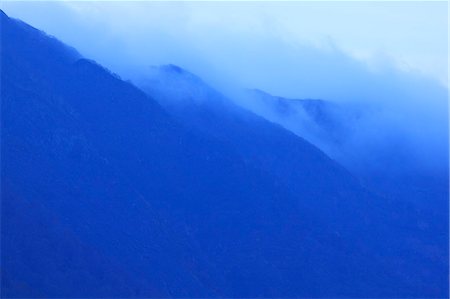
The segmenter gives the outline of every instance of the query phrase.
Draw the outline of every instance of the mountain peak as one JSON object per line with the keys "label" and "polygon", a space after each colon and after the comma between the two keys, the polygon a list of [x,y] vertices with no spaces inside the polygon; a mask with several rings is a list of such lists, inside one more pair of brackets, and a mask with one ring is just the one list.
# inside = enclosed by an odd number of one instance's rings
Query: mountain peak
{"label": "mountain peak", "polygon": [[172,64],[168,64],[160,66],[160,69],[164,71],[177,73],[182,74],[188,73],[187,71],[179,66]]}
{"label": "mountain peak", "polygon": [[186,69],[174,64],[166,64],[164,65],[152,67],[152,69],[156,74],[174,77],[180,80],[187,80],[191,81],[192,80],[204,84],[203,80],[199,77],[193,73]]}

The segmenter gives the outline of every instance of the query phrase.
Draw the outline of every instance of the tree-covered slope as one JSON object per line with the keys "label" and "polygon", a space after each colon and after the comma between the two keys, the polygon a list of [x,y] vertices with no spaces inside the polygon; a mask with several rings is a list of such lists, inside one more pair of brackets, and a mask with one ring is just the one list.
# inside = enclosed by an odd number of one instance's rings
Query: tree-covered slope
{"label": "tree-covered slope", "polygon": [[[1,14],[1,131],[2,209],[2,297],[216,297],[301,296],[398,296],[419,295],[440,296],[446,292],[446,269],[439,246],[434,256],[427,256],[419,246],[429,246],[414,223],[414,215],[404,207],[385,202],[367,192],[342,168],[309,143],[259,118],[242,121],[233,117],[223,124],[228,140],[190,126],[175,118],[144,92],[40,31]],[[290,180],[280,179],[285,171]],[[286,154],[285,159],[271,159]]]}

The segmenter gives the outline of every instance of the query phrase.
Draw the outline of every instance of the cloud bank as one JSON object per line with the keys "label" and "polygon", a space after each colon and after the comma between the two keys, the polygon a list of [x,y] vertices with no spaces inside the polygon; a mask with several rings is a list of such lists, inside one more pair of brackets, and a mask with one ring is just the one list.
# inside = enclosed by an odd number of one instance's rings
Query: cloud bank
{"label": "cloud bank", "polygon": [[[259,88],[272,94],[292,98],[313,98],[368,107],[363,119],[356,123],[352,134],[346,141],[347,159],[357,152],[360,161],[371,161],[372,165],[383,165],[382,169],[404,160],[412,164],[407,170],[416,168],[430,173],[447,171],[448,165],[448,133],[447,64],[447,19],[445,2],[419,3],[374,3],[370,4],[352,3],[277,3],[139,2],[79,2],[47,3],[15,2],[3,4],[3,9],[13,17],[20,18],[75,47],[84,55],[97,61],[126,78],[136,71],[152,65],[169,64],[179,65],[202,77],[205,81],[237,101],[246,101],[239,91],[244,88]],[[358,168],[370,167],[363,163]]]}

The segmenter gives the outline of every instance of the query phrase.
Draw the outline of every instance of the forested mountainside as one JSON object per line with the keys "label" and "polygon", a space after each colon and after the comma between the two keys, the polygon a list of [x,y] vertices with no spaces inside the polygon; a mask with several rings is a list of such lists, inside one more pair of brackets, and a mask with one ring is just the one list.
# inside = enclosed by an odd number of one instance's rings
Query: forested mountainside
{"label": "forested mountainside", "polygon": [[[426,227],[421,226],[415,213],[407,204],[390,201],[367,191],[342,167],[305,140],[255,115],[231,107],[221,115],[218,110],[205,107],[188,109],[183,119],[136,87],[94,62],[83,58],[73,49],[20,21],[14,20],[1,13],[1,124],[2,216],[1,281],[3,297],[309,297],[403,296],[442,297],[448,292],[447,244],[429,235]],[[190,121],[211,125],[210,129],[204,130]]]}

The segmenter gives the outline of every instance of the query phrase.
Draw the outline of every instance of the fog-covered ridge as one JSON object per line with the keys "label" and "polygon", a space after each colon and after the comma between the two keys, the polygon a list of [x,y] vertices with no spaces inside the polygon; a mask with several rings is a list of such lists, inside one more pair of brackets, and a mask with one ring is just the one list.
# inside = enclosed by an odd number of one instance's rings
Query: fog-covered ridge
{"label": "fog-covered ridge", "polygon": [[[57,36],[63,42],[0,12],[1,48],[1,288],[3,297],[30,298],[137,298],[271,298],[363,298],[442,298],[448,294],[448,150],[446,89],[434,79],[412,72],[401,71],[390,62],[373,70],[337,46],[324,50],[311,45],[294,45],[289,29],[267,35],[266,28],[278,27],[270,22],[260,30],[261,12],[253,3],[221,4],[138,2],[35,3],[8,4],[8,8],[34,8],[23,13],[49,26],[37,27]],[[268,8],[281,9],[287,17],[291,4],[270,3]],[[223,8],[224,14],[210,15],[211,9]],[[218,15],[234,23],[215,23]],[[422,13],[411,3],[415,15]],[[75,46],[80,54],[63,43]]]}
{"label": "fog-covered ridge", "polygon": [[[424,81],[414,82],[414,76],[404,75],[405,86],[399,83],[390,88],[381,88],[375,92],[386,98],[375,99],[375,93],[364,100],[335,101],[327,99],[290,99],[272,95],[260,90],[245,90],[229,92],[226,90],[222,93],[208,85],[205,81],[188,71],[172,65],[158,67],[138,68],[131,72],[134,83],[159,95],[163,104],[171,104],[186,105],[205,102],[211,104],[228,96],[228,101],[235,103],[271,121],[279,124],[316,145],[332,157],[359,175],[387,173],[393,176],[409,174],[441,177],[446,175],[448,158],[448,128],[447,103],[443,87]],[[365,74],[371,80],[376,83],[381,74],[372,74],[368,69]],[[385,80],[392,84],[388,75]],[[422,90],[414,93],[411,89]]]}
{"label": "fog-covered ridge", "polygon": [[[391,161],[402,161],[403,170],[394,167],[388,171],[408,171],[445,172],[448,164],[448,89],[443,81],[432,76],[423,69],[409,65],[401,58],[414,57],[417,64],[433,57],[436,67],[448,64],[447,55],[433,56],[446,50],[446,31],[439,26],[444,20],[441,13],[446,3],[383,3],[327,5],[298,3],[256,5],[243,3],[231,4],[222,3],[206,5],[191,3],[109,3],[62,3],[6,4],[5,8],[46,30],[50,34],[76,47],[83,54],[99,62],[125,78],[135,78],[148,70],[146,66],[172,64],[185,68],[203,80],[216,91],[257,112],[265,108],[258,106],[250,107],[243,89],[260,89],[270,94],[288,99],[319,99],[337,104],[348,110],[356,110],[363,115],[355,124],[345,124],[350,130],[337,148],[322,137],[328,134],[317,127],[304,115],[293,120],[291,115],[285,117],[264,115],[316,144],[331,156],[357,171],[367,168],[378,172],[391,166]],[[374,34],[373,42],[381,42],[385,47],[371,52],[370,59],[361,59],[346,47],[341,35],[334,30],[343,25],[349,35],[360,35],[361,39]],[[329,32],[325,42],[317,44],[301,35],[294,34],[297,29],[307,36],[308,30],[302,28],[303,22],[313,22],[322,32]],[[398,30],[404,30],[408,26],[431,26],[433,34],[426,34],[419,30],[407,35]],[[360,12],[359,23],[343,14],[344,6],[346,11]],[[389,31],[386,27],[395,10],[397,26]],[[306,15],[304,19],[292,18],[294,13]],[[433,47],[433,50],[418,52],[421,47]],[[314,12],[314,20],[309,20],[307,11]],[[328,23],[328,18],[341,20],[340,23]],[[359,26],[373,31],[354,31]],[[209,13],[215,13],[217,19],[208,18]],[[398,151],[399,155],[394,158],[391,149]],[[319,34],[313,26],[309,31]],[[434,13],[435,18],[423,17]],[[429,41],[417,43],[418,39]],[[27,5],[33,9],[22,9]],[[134,18],[126,17],[126,12]],[[405,17],[403,23],[397,21]]]}

